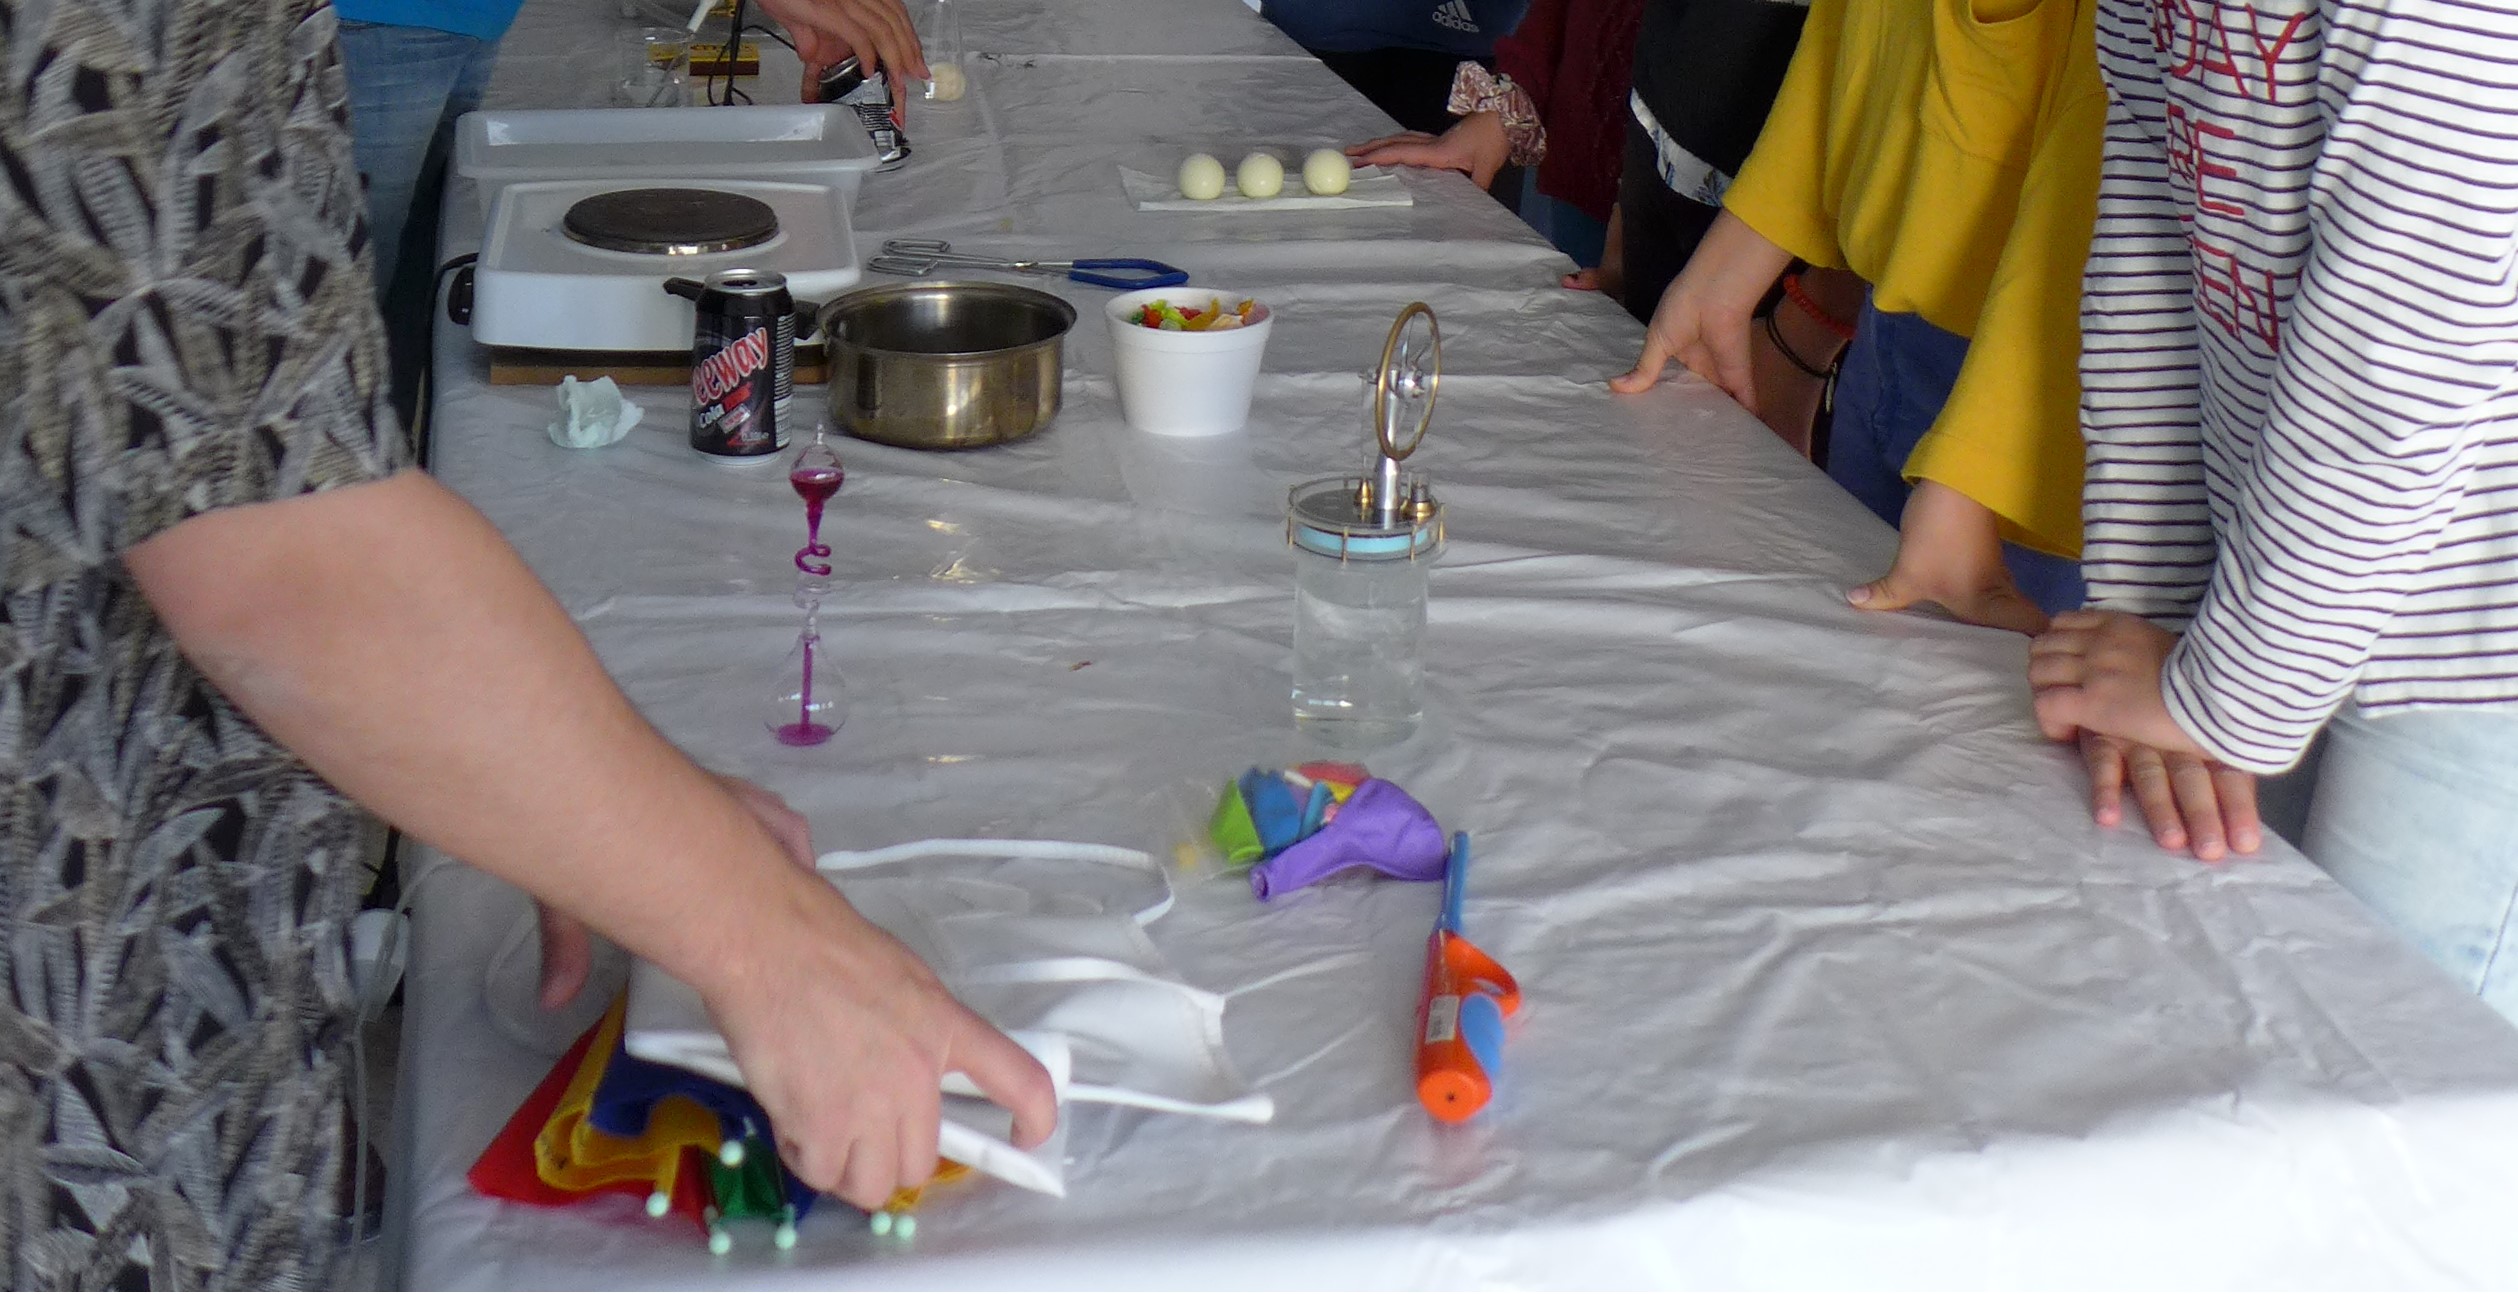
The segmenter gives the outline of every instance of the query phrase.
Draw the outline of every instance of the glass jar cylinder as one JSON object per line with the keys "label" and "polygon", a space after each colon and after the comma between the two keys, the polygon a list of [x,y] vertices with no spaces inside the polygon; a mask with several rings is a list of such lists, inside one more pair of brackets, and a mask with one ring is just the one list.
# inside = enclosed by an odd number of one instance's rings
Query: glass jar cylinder
{"label": "glass jar cylinder", "polygon": [[1413,734],[1424,708],[1424,649],[1431,568],[1444,542],[1443,510],[1421,477],[1403,478],[1392,466],[1385,479],[1329,478],[1295,486],[1288,496],[1287,535],[1295,556],[1296,592],[1292,702],[1297,731],[1328,745],[1359,750],[1394,744]]}
{"label": "glass jar cylinder", "polygon": [[1372,559],[1329,555],[1296,547],[1296,600],[1292,702],[1297,731],[1337,748],[1366,749],[1395,744],[1413,733],[1423,714],[1425,641],[1432,555]]}

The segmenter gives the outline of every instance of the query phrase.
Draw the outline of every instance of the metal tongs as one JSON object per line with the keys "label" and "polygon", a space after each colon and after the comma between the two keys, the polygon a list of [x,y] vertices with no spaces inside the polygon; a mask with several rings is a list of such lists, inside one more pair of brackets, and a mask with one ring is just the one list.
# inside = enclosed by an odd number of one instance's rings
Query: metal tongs
{"label": "metal tongs", "polygon": [[865,269],[877,273],[921,278],[941,268],[989,269],[1040,275],[1064,274],[1069,280],[1123,291],[1186,285],[1190,276],[1178,267],[1147,259],[1115,258],[1058,261],[1003,258],[953,252],[948,241],[927,239],[887,240],[881,254],[865,262]]}

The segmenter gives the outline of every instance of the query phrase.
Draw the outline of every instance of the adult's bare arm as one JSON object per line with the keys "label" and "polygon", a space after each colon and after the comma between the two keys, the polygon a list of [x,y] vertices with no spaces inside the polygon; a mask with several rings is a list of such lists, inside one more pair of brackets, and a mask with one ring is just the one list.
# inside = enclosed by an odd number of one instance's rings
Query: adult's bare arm
{"label": "adult's bare arm", "polygon": [[1045,1138],[1055,1116],[1048,1077],[1024,1052],[959,1005],[906,949],[856,914],[831,887],[790,863],[767,829],[723,785],[656,734],[610,681],[574,624],[483,517],[425,475],[411,471],[382,482],[200,515],[127,552],[127,567],[189,658],[239,707],[341,790],[415,836],[578,916],[700,990],[801,1178],[868,1208],[933,1170],[941,1075],[958,1069],[1015,1113],[1023,1140]]}
{"label": "adult's bare arm", "polygon": [[931,76],[915,27],[901,0],[757,0],[761,7],[786,26],[807,69],[806,87],[812,87],[820,69],[855,53],[869,71],[879,69],[898,77],[925,79]]}

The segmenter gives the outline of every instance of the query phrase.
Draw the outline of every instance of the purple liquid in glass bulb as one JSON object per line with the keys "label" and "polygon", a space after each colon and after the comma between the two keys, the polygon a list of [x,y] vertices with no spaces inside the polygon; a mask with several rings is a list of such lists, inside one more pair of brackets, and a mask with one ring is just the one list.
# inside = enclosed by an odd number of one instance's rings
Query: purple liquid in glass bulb
{"label": "purple liquid in glass bulb", "polygon": [[813,576],[826,576],[833,573],[829,563],[812,560],[831,556],[831,549],[819,543],[818,530],[826,502],[838,492],[845,480],[845,472],[834,456],[827,456],[831,459],[827,464],[799,462],[789,473],[790,485],[806,505],[808,525],[808,544],[795,555],[795,564],[800,571]]}

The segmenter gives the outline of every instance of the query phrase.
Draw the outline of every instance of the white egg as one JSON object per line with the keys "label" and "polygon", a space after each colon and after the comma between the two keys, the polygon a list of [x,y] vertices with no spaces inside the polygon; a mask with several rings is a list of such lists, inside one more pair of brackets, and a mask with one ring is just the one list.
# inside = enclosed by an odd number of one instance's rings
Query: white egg
{"label": "white egg", "polygon": [[1224,190],[1226,175],[1221,162],[1210,154],[1198,153],[1189,156],[1181,164],[1177,178],[1178,188],[1184,198],[1206,202],[1220,197]]}
{"label": "white egg", "polygon": [[1304,186],[1313,195],[1332,196],[1344,193],[1349,186],[1351,175],[1351,163],[1342,152],[1329,148],[1321,148],[1310,153],[1304,163],[1302,174]]}
{"label": "white egg", "polygon": [[932,79],[928,83],[925,97],[934,101],[958,101],[967,93],[967,78],[964,69],[957,64],[946,62],[931,64]]}
{"label": "white egg", "polygon": [[1237,186],[1244,197],[1258,199],[1274,198],[1282,191],[1284,184],[1284,167],[1274,155],[1254,151],[1240,162],[1236,175]]}

